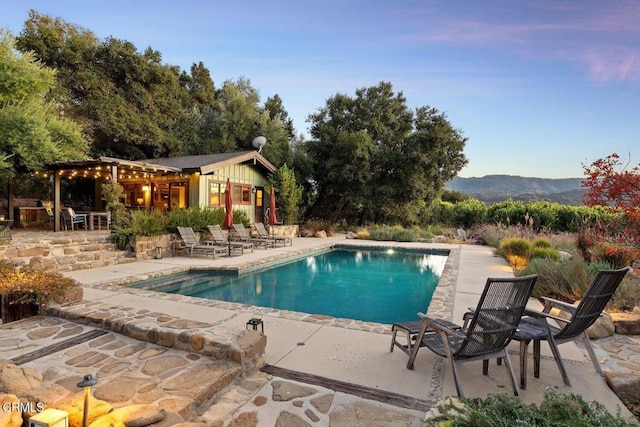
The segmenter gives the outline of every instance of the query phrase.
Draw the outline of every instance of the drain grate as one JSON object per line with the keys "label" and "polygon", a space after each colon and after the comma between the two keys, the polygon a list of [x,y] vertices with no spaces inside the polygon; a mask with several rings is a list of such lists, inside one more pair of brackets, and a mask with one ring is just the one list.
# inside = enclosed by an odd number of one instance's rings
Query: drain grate
{"label": "drain grate", "polygon": [[11,359],[14,364],[19,365],[35,360],[74,346],[107,334],[110,332],[103,330],[96,329],[65,340],[22,355]]}

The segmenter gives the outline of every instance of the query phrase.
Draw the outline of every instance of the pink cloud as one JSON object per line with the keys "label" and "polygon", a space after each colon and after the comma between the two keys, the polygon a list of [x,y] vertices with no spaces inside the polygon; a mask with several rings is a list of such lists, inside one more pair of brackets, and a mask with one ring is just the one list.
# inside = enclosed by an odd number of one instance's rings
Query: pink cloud
{"label": "pink cloud", "polygon": [[636,52],[631,51],[623,52],[613,52],[591,51],[585,55],[584,60],[588,68],[589,76],[593,79],[600,82],[630,81],[636,83],[640,82],[640,55]]}

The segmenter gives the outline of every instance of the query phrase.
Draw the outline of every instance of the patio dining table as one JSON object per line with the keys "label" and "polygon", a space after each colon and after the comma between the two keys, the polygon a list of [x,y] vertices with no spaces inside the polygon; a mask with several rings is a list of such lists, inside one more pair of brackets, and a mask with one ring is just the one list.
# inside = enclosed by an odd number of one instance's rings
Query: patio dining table
{"label": "patio dining table", "polygon": [[98,229],[99,231],[101,228],[101,219],[104,218],[105,220],[108,218],[108,214],[105,210],[104,212],[100,211],[86,211],[78,212],[79,214],[86,215],[89,230],[95,230],[95,224],[97,219]]}
{"label": "patio dining table", "polygon": [[98,228],[99,231],[101,228],[102,218],[106,219],[108,218],[108,214],[105,210],[105,212],[95,211],[91,211],[93,212],[88,212],[89,224],[89,228],[90,230],[94,230],[94,226],[95,220],[97,220]]}

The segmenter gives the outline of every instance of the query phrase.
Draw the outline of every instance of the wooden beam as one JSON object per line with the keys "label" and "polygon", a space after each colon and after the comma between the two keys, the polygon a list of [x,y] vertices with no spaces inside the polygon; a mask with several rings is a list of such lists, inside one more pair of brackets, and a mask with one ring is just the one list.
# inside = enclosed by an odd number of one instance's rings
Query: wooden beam
{"label": "wooden beam", "polygon": [[268,374],[283,378],[323,387],[336,391],[354,395],[363,398],[389,404],[395,406],[425,412],[435,406],[438,402],[425,400],[392,392],[377,389],[310,374],[290,370],[270,365],[266,365],[259,370]]}
{"label": "wooden beam", "polygon": [[91,340],[109,333],[107,330],[95,329],[63,341],[41,348],[32,352],[21,355],[10,360],[15,364],[20,365],[46,356]]}
{"label": "wooden beam", "polygon": [[60,219],[61,215],[61,188],[60,184],[61,180],[60,175],[54,171],[53,173],[54,179],[54,191],[53,210],[54,216],[53,231],[56,232],[61,231],[61,223]]}

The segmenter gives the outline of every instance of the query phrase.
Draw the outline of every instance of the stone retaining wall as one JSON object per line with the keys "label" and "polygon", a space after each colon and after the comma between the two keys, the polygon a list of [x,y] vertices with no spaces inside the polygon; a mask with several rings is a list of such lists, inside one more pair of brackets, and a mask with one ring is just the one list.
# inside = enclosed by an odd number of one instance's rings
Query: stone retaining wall
{"label": "stone retaining wall", "polygon": [[75,235],[64,234],[59,237],[39,240],[38,239],[0,242],[0,260],[7,259],[17,263],[61,271],[72,271],[99,267],[134,261],[134,258],[128,258],[125,251],[119,251],[112,242],[108,234],[81,234]]}
{"label": "stone retaining wall", "polygon": [[109,305],[96,302],[81,301],[73,304],[47,308],[45,314],[109,330],[139,340],[162,346],[201,354],[216,359],[230,360],[241,365],[244,374],[252,373],[264,364],[264,353],[266,345],[266,336],[257,331],[243,330],[232,335],[226,330],[207,323],[176,318],[162,313],[119,306]]}
{"label": "stone retaining wall", "polygon": [[293,238],[299,236],[299,225],[276,225],[274,226],[270,226],[273,234],[278,237],[286,237]]}
{"label": "stone retaining wall", "polygon": [[171,243],[176,237],[170,234],[165,234],[165,235],[146,237],[140,236],[135,238],[135,240],[131,246],[131,250],[134,254],[136,260],[147,260],[165,257],[166,256],[171,256],[171,249],[170,247]]}

